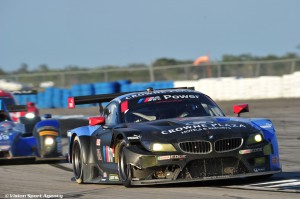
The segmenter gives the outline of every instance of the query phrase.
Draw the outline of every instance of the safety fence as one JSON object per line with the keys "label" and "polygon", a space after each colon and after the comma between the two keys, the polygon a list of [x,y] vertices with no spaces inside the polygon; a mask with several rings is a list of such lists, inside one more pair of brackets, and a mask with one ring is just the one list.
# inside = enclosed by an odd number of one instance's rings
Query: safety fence
{"label": "safety fence", "polygon": [[[77,84],[73,85],[70,89],[54,87],[50,87],[46,88],[43,92],[40,92],[36,95],[15,95],[15,99],[16,98],[20,104],[26,104],[26,102],[33,102],[37,104],[39,108],[67,108],[68,106],[67,101],[68,97],[75,96],[89,95],[100,94],[105,94],[121,92],[141,91],[151,87],[155,89],[168,88],[174,88],[174,81],[149,82],[141,83],[132,83],[128,80],[119,80],[121,81],[109,82],[101,82],[90,84]],[[80,105],[81,107],[85,107],[94,106],[93,104],[91,105]]]}
{"label": "safety fence", "polygon": [[56,87],[68,88],[75,84],[90,84],[94,82],[110,82],[117,81],[120,79],[128,79],[133,82],[173,81],[194,80],[198,80],[204,78],[236,77],[243,78],[252,78],[262,76],[280,76],[293,73],[293,72],[300,71],[300,58],[295,58],[293,59],[271,60],[266,61],[220,62],[212,62],[199,65],[187,64],[181,65],[163,66],[155,67],[151,65],[144,67],[126,67],[104,68],[100,68],[88,69],[80,71],[69,71],[47,72],[20,74],[13,74],[4,76],[0,76],[0,79],[7,79],[18,82],[32,84],[36,87],[42,82],[52,81]]}
{"label": "safety fence", "polygon": [[[120,92],[142,91],[150,87],[157,89],[179,87],[195,87],[195,90],[202,92],[210,96],[212,99],[221,101],[226,100],[262,99],[279,98],[300,98],[300,72],[296,72],[292,74],[280,76],[264,76],[253,78],[240,78],[234,77],[212,78],[207,78],[191,81],[163,81],[140,83],[132,83],[128,80],[123,80],[112,82],[102,82],[90,84],[75,84],[69,89],[54,87],[46,88],[44,92],[40,92],[36,95],[21,95],[15,96],[22,105],[29,101],[37,104],[39,108],[67,108],[67,98],[71,96],[75,96],[99,94],[104,94]],[[92,106],[94,105],[82,105],[83,107]]]}

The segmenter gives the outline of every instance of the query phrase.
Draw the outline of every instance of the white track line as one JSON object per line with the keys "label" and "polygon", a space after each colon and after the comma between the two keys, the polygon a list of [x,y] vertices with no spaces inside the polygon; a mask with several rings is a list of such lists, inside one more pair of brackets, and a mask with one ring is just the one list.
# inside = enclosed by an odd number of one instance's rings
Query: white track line
{"label": "white track line", "polygon": [[249,184],[249,186],[266,185],[275,184],[284,183],[288,183],[300,181],[297,179],[291,179],[289,180],[284,180],[272,181],[263,183]]}
{"label": "white track line", "polygon": [[300,185],[300,181],[296,181],[298,182],[294,182],[288,183],[280,184],[268,186],[265,187],[269,188],[277,188],[281,187],[294,186]]}

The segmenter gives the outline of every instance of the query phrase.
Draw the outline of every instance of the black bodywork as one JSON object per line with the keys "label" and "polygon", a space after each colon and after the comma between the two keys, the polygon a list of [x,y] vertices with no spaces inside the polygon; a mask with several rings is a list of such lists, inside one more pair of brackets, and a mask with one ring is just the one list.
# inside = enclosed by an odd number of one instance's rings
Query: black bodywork
{"label": "black bodywork", "polygon": [[183,182],[259,176],[268,176],[281,171],[277,142],[274,126],[270,120],[264,119],[248,119],[236,117],[226,117],[217,105],[207,95],[188,89],[167,90],[140,92],[135,93],[87,96],[69,98],[69,106],[73,108],[78,104],[110,102],[101,113],[100,117],[90,118],[90,125],[68,131],[69,143],[69,160],[73,165],[75,178],[78,183],[122,183],[126,186]]}

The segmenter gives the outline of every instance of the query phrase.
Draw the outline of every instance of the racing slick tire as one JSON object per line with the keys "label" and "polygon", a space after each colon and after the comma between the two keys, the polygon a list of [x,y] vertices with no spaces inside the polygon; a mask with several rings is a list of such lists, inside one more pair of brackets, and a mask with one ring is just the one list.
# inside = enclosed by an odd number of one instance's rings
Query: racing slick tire
{"label": "racing slick tire", "polygon": [[83,182],[83,163],[81,145],[79,138],[76,136],[73,142],[72,149],[72,159],[73,171],[75,179],[78,184],[82,184]]}
{"label": "racing slick tire", "polygon": [[131,183],[132,177],[132,173],[131,166],[127,161],[126,154],[125,156],[124,150],[126,147],[126,143],[123,139],[122,141],[118,143],[116,149],[117,147],[118,159],[118,167],[120,179],[124,186],[127,187],[127,188],[132,186]]}

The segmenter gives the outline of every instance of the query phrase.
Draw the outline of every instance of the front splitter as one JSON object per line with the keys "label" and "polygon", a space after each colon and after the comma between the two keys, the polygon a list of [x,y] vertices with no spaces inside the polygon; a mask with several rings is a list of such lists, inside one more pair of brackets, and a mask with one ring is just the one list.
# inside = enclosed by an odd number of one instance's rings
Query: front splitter
{"label": "front splitter", "polygon": [[211,181],[215,180],[234,179],[238,179],[242,178],[260,176],[271,175],[276,174],[281,172],[281,170],[277,170],[279,171],[273,171],[263,172],[253,173],[241,174],[233,175],[215,176],[201,178],[187,179],[164,179],[146,180],[135,180],[131,181],[131,185],[150,185],[169,184],[179,183],[192,182]]}

